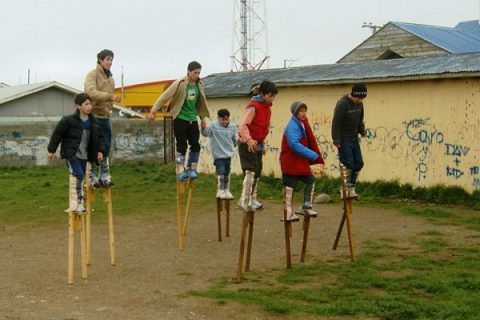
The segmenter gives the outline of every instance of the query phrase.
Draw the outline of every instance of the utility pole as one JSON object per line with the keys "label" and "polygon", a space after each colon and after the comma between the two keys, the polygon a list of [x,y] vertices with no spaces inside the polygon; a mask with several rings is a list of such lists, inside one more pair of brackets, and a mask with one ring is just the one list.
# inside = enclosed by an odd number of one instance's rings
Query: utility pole
{"label": "utility pole", "polygon": [[375,34],[381,27],[382,26],[374,25],[373,26],[372,22],[366,23],[368,22],[364,22],[362,26],[362,28],[370,28],[372,32],[372,34]]}
{"label": "utility pole", "polygon": [[[268,38],[266,12],[266,0],[233,0],[233,29],[232,42],[231,67],[231,71],[236,71],[259,70],[267,61],[267,69],[269,56],[268,49]],[[260,57],[257,58],[257,52],[260,52]]]}

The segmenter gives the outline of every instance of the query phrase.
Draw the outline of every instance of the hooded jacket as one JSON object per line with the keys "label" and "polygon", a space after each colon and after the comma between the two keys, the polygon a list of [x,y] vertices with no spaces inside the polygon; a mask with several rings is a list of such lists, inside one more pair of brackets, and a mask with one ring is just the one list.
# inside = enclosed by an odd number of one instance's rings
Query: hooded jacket
{"label": "hooded jacket", "polygon": [[282,173],[293,175],[310,175],[311,173],[310,165],[319,164],[324,164],[324,161],[320,151],[315,137],[307,119],[300,121],[296,116],[292,116],[284,131],[281,148],[280,161]]}

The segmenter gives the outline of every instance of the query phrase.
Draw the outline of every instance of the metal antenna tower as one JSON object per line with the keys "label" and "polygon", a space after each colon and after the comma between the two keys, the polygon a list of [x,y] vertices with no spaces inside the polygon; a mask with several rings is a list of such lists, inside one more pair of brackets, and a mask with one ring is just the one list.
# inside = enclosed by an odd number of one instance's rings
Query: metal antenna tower
{"label": "metal antenna tower", "polygon": [[266,11],[266,0],[233,0],[233,31],[232,44],[231,67],[231,71],[236,71],[259,70],[267,61],[267,69],[269,66],[268,39]]}

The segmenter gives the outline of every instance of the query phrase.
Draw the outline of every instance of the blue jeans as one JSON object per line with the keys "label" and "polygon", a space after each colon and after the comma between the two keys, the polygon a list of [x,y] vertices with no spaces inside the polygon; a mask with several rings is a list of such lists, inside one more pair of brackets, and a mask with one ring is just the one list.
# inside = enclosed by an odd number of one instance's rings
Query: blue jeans
{"label": "blue jeans", "polygon": [[350,138],[348,139],[341,139],[339,153],[339,159],[341,163],[351,170],[350,183],[355,184],[359,172],[360,172],[364,165],[362,154],[360,146],[359,139],[357,138]]}
{"label": "blue jeans", "polygon": [[69,171],[72,175],[76,177],[76,186],[77,198],[79,202],[83,197],[82,194],[82,190],[83,186],[82,183],[84,179],[85,175],[87,160],[85,159],[80,159],[76,157],[69,159],[66,160]]}
{"label": "blue jeans", "polygon": [[101,118],[97,118],[100,127],[103,132],[104,137],[105,151],[104,157],[108,157],[110,152],[111,147],[112,135],[112,127],[111,122],[109,118],[105,119]]}
{"label": "blue jeans", "polygon": [[216,174],[219,175],[229,175],[231,170],[231,158],[224,158],[220,159],[216,159],[214,160],[214,164],[216,168]]}

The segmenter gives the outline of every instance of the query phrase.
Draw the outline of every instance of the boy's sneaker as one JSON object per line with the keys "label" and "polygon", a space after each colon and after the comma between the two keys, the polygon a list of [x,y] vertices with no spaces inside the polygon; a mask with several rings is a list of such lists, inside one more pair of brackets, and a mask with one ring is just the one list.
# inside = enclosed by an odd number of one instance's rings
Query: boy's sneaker
{"label": "boy's sneaker", "polygon": [[225,190],[224,195],[225,193],[225,197],[222,199],[230,199],[228,200],[234,199],[234,197],[230,191],[229,190]]}
{"label": "boy's sneaker", "polygon": [[303,209],[304,214],[308,214],[311,217],[315,217],[319,214],[311,209]]}
{"label": "boy's sneaker", "polygon": [[108,180],[100,180],[100,183],[102,187],[106,188],[114,186],[114,183],[112,181]]}
{"label": "boy's sneaker", "polygon": [[86,212],[86,210],[82,203],[78,203],[77,207],[76,209],[77,213],[82,214]]}
{"label": "boy's sneaker", "polygon": [[90,187],[96,188],[100,188],[102,185],[99,181],[95,176],[92,176],[90,179]]}
{"label": "boy's sneaker", "polygon": [[347,192],[347,194],[348,198],[352,198],[358,200],[360,199],[360,195],[356,193],[354,186],[353,188],[349,188]]}
{"label": "boy's sneaker", "polygon": [[[294,213],[296,212],[292,212],[291,216],[289,217],[288,218],[288,213],[287,211],[287,216],[286,221],[295,222],[299,221],[301,219]],[[283,219],[280,221],[284,221]]]}
{"label": "boy's sneaker", "polygon": [[198,178],[198,174],[196,169],[192,169],[190,170],[189,170],[188,174],[190,179],[193,180],[197,179]]}
{"label": "boy's sneaker", "polygon": [[255,210],[261,209],[263,208],[263,204],[256,200],[257,199],[252,199],[252,208]]}
{"label": "boy's sneaker", "polygon": [[224,199],[225,193],[224,191],[219,189],[220,190],[217,190],[216,194],[216,198],[219,199]]}
{"label": "boy's sneaker", "polygon": [[187,181],[189,178],[189,170],[186,169],[186,170],[181,173],[177,175],[177,180],[182,181]]}

